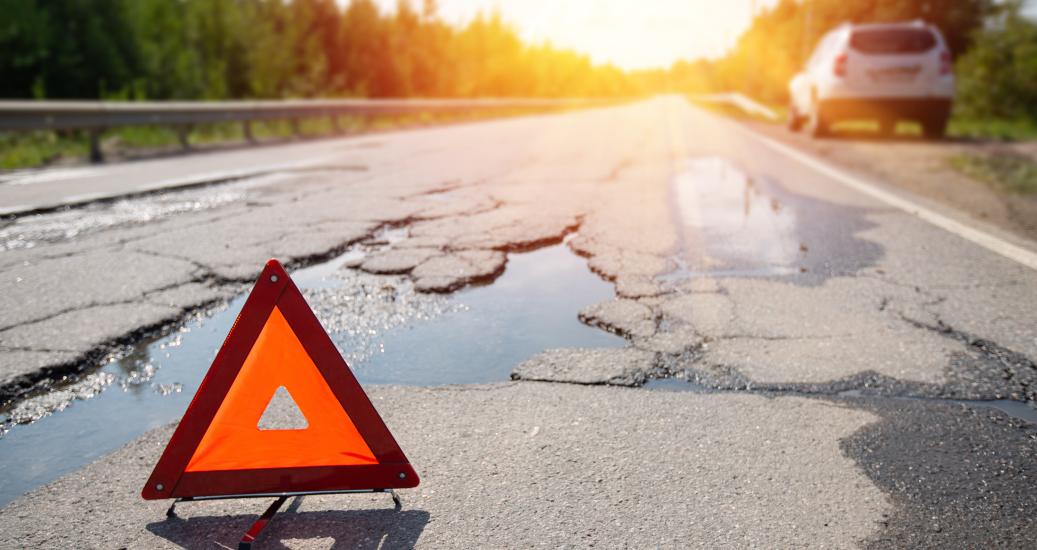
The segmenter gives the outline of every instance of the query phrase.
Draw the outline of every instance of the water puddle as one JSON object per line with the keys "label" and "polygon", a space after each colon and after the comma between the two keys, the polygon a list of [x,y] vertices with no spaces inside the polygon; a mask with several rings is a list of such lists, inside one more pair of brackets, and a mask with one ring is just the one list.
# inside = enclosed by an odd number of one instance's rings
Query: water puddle
{"label": "water puddle", "polygon": [[[1037,424],[1037,410],[1025,403],[1017,401],[1004,399],[987,400],[949,399],[922,397],[896,396],[889,399],[916,400],[962,405],[974,408],[978,407],[996,409],[1011,417],[1031,423]],[[837,394],[842,397],[857,397],[868,398],[873,396],[864,394],[858,390],[847,390]]]}
{"label": "water puddle", "polygon": [[[293,277],[362,383],[422,385],[507,381],[514,366],[544,349],[559,347],[624,347],[624,339],[579,323],[576,313],[586,306],[613,298],[613,287],[590,272],[584,260],[571,253],[564,244],[526,253],[510,254],[504,274],[493,283],[445,295],[416,293],[407,277],[374,276],[345,268],[364,256],[365,247],[357,247],[326,263],[293,272]],[[151,429],[180,418],[246,298],[241,295],[222,308],[196,316],[175,332],[125,349],[106,360],[103,367],[78,382],[22,402],[0,415],[9,430],[0,440],[0,505],[114,450]],[[396,229],[378,237],[376,246],[388,246],[402,235]],[[37,419],[33,423],[11,426],[13,422]]]}
{"label": "water puddle", "polygon": [[52,243],[70,239],[92,232],[118,226],[150,222],[177,214],[207,210],[246,199],[249,189],[282,181],[290,176],[286,174],[270,174],[211,187],[191,189],[89,204],[82,207],[19,217],[0,222],[0,251],[17,249],[32,248],[41,243]]}
{"label": "water puddle", "polygon": [[675,378],[658,378],[648,380],[641,388],[654,391],[679,392],[696,392],[700,393],[715,392],[714,390],[687,380]]}
{"label": "water puddle", "polygon": [[[1025,403],[1017,401],[1001,399],[997,400],[969,400],[934,398],[899,396],[886,396],[865,394],[858,390],[848,390],[837,393],[839,397],[879,399],[917,400],[950,404],[957,404],[974,408],[978,407],[996,409],[1015,419],[1021,420],[1037,425],[1037,410]],[[676,378],[663,378],[648,380],[642,387],[649,390],[675,392],[711,393],[725,393],[725,390],[715,390],[690,381]],[[764,389],[763,394],[780,395],[784,392],[768,392]]]}
{"label": "water puddle", "polygon": [[798,273],[802,247],[796,235],[796,215],[792,209],[785,208],[781,200],[728,161],[720,157],[690,158],[682,171],[672,181],[673,199],[679,214],[682,252],[677,258],[678,269],[659,278],[664,281],[682,279],[697,275],[781,275]]}
{"label": "water puddle", "polygon": [[829,277],[855,272],[874,263],[883,253],[881,246],[874,242],[858,238],[857,234],[873,227],[864,210],[846,206],[790,191],[776,179],[765,175],[749,175],[722,157],[694,157],[689,159],[671,181],[671,196],[679,237],[679,249],[672,259],[676,269],[656,277],[663,285],[675,285],[694,277],[779,277],[794,283],[809,285],[819,284]]}

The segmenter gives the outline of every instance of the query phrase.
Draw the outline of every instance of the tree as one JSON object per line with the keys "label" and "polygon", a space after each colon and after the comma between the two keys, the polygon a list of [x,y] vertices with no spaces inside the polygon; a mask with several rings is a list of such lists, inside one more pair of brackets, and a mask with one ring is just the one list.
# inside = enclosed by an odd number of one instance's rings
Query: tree
{"label": "tree", "polygon": [[1037,25],[1020,14],[1021,2],[1015,1],[1004,5],[1000,13],[991,20],[990,24],[974,35],[975,46],[957,61],[956,68],[959,89],[958,110],[969,117],[991,117],[1007,119],[1024,118],[1037,121]]}
{"label": "tree", "polygon": [[5,0],[0,19],[0,94],[9,97],[204,99],[307,97],[352,95],[374,97],[508,95],[584,95],[625,93],[632,89],[628,76],[614,67],[593,65],[585,56],[543,45],[529,47],[498,14],[480,15],[464,26],[451,26],[438,19],[436,0],[422,0],[419,12],[411,0],[399,0],[394,13],[381,13],[373,0],[352,0],[345,4],[337,0]]}
{"label": "tree", "polygon": [[5,60],[0,62],[0,90],[9,97],[96,98],[120,93],[129,89],[140,63],[130,27],[127,22],[125,5],[122,0],[49,0],[45,2],[30,0],[9,0],[0,12],[0,50]]}

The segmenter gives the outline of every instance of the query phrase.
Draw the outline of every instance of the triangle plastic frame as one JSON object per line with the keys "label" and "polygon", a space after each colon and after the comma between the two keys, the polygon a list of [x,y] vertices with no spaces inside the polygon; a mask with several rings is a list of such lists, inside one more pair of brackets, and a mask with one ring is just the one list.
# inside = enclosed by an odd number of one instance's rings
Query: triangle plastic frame
{"label": "triangle plastic frame", "polygon": [[[192,401],[166,447],[141,493],[146,500],[201,497],[274,495],[294,493],[378,490],[416,487],[420,482],[418,476],[302,295],[278,261],[271,259],[267,263]],[[322,466],[209,471],[184,471],[212,421],[275,306],[279,309],[379,463],[368,465]]]}

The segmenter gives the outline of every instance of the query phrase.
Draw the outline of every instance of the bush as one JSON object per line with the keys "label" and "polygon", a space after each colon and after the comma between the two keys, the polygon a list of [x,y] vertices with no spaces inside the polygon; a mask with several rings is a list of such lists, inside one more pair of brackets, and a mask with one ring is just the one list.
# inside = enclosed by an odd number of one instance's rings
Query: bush
{"label": "bush", "polygon": [[985,27],[974,35],[974,46],[957,61],[956,68],[958,83],[958,114],[964,118],[1012,120],[1016,119],[1037,120],[1037,24],[1020,15],[1020,3],[1012,2],[1005,5],[1001,13],[991,19]]}

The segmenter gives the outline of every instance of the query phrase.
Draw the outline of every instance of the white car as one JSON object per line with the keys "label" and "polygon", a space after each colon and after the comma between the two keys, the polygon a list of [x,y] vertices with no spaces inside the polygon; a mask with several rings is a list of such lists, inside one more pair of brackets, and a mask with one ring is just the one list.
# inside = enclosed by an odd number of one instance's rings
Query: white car
{"label": "white car", "polygon": [[809,133],[816,137],[827,134],[833,122],[851,119],[876,119],[883,134],[891,133],[899,119],[919,121],[926,137],[937,138],[944,136],[954,94],[954,79],[951,55],[943,37],[937,28],[922,21],[879,24],[843,24],[824,36],[808,61],[805,68],[790,81],[789,128],[795,131],[805,124]]}

